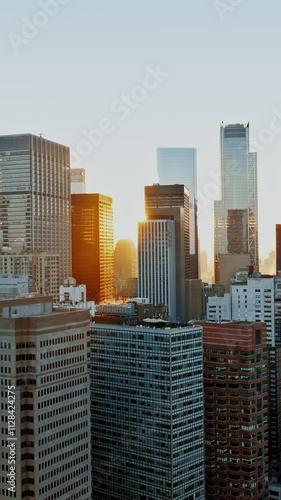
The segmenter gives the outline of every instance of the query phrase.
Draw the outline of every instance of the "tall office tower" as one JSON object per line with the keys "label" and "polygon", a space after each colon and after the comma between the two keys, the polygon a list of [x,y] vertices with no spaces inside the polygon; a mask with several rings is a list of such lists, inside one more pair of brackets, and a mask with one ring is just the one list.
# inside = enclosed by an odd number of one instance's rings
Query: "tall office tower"
{"label": "tall office tower", "polygon": [[85,178],[85,169],[83,168],[71,168],[70,171],[71,192],[71,194],[81,194],[85,193],[86,189]]}
{"label": "tall office tower", "polygon": [[220,282],[220,254],[250,254],[251,265],[258,269],[259,260],[258,253],[258,207],[257,184],[257,153],[249,153],[249,125],[236,124],[226,125],[222,124],[220,129],[221,147],[221,200],[215,202],[214,206],[215,218],[215,231],[214,235],[215,253],[215,281]]}
{"label": "tall office tower", "polygon": [[175,220],[176,261],[176,298],[177,320],[182,321],[186,321],[187,317],[186,281],[190,276],[190,254],[189,231],[189,197],[187,188],[183,185],[154,185],[145,187],[145,202],[146,216],[148,220],[156,220],[158,219]]}
{"label": "tall office tower", "polygon": [[71,195],[72,217],[72,263],[73,275],[79,284],[85,284],[87,288],[87,300],[94,301],[98,303],[114,298],[114,249],[113,226],[113,217],[112,198],[101,194],[75,194]]}
{"label": "tall office tower", "polygon": [[122,297],[126,298],[131,297],[135,297],[137,293],[137,250],[135,245],[132,240],[119,240],[115,246],[114,255],[114,272],[115,290],[115,294],[116,298]]}
{"label": "tall office tower", "polygon": [[157,152],[158,168],[158,173],[159,183],[164,185],[181,184],[185,185],[189,191],[189,209],[190,243],[190,274],[187,279],[199,279],[199,249],[198,226],[197,188],[197,150],[194,148],[158,148]]}
{"label": "tall office tower", "polygon": [[176,305],[176,257],[175,234],[175,222],[170,220],[149,220],[151,221],[140,222],[138,226],[138,267],[139,271],[138,286],[138,291],[139,297],[148,298],[150,302],[156,305],[163,304],[167,306],[169,318],[173,321],[177,320]]}
{"label": "tall office tower", "polygon": [[1,404],[0,411],[1,446],[0,463],[0,496],[3,500],[7,498],[51,500],[56,498],[89,500],[91,496],[91,464],[89,354],[89,312],[85,310],[53,310],[51,297],[29,297],[4,300],[0,300],[0,346],[1,350],[0,373]]}
{"label": "tall office tower", "polygon": [[278,275],[278,271],[281,271],[281,224],[276,224],[276,275]]}
{"label": "tall office tower", "polygon": [[206,464],[206,500],[219,500],[237,498],[254,498],[255,500],[268,499],[268,353],[266,339],[266,329],[264,323],[236,323],[217,324],[203,323],[205,410],[205,442]]}
{"label": "tall office tower", "polygon": [[58,280],[62,283],[64,279],[71,275],[70,191],[70,152],[68,147],[56,143],[30,134],[0,136],[0,222],[1,226],[0,235],[0,246],[11,247],[13,252],[28,250],[34,250],[59,255],[60,261]]}
{"label": "tall office tower", "polygon": [[168,328],[157,326],[152,321],[151,325],[130,326],[111,324],[93,324],[91,338],[91,368],[92,418],[93,500],[154,499],[203,500],[205,496],[204,479],[204,434],[202,330],[201,326]]}

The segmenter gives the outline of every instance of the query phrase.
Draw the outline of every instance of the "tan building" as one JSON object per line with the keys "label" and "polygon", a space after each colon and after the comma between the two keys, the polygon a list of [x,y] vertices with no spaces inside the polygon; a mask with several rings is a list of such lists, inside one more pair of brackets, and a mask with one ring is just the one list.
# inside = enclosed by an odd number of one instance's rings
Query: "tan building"
{"label": "tan building", "polygon": [[23,275],[28,276],[28,283],[30,288],[34,288],[40,295],[50,295],[54,298],[58,298],[59,285],[58,281],[59,271],[59,255],[40,253],[13,254],[2,252],[0,255],[0,274],[6,274]]}
{"label": "tan building", "polygon": [[82,194],[86,192],[85,175],[85,169],[83,168],[71,168],[70,170],[71,194]]}
{"label": "tan building", "polygon": [[60,499],[76,499],[89,500],[91,496],[91,486],[90,409],[90,388],[88,367],[89,357],[89,312],[85,310],[53,310],[52,297],[36,297],[0,300],[0,389],[1,393],[0,424],[2,439],[0,459],[0,499],[21,498],[47,500]]}
{"label": "tan building", "polygon": [[239,269],[249,267],[251,264],[251,258],[250,254],[219,254],[219,278],[218,283],[223,284],[225,288],[226,293],[230,292],[230,282],[231,278],[234,278]]}

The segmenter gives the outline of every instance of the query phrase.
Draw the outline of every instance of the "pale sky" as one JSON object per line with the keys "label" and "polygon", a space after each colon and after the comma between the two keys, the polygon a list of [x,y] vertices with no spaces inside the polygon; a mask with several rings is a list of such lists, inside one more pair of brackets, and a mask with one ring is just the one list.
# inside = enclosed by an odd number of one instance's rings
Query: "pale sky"
{"label": "pale sky", "polygon": [[[196,147],[198,156],[198,184],[201,207],[199,215],[200,246],[213,258],[213,199],[219,196],[218,180],[219,162],[219,123],[250,123],[250,135],[258,138],[260,254],[264,258],[275,246],[275,223],[281,223],[280,169],[281,155],[281,100],[280,29],[281,7],[280,0],[169,0],[141,1],[117,0],[2,0],[0,24],[1,42],[1,134],[24,133],[43,133],[44,137],[70,146],[73,152],[83,149],[85,153],[78,165],[86,169],[87,192],[99,192],[112,196],[114,201],[115,239],[126,238],[136,239],[137,221],[144,218],[144,186],[157,181],[156,147]],[[98,129],[93,140],[99,141],[89,147],[81,142],[92,129]],[[121,102],[128,94],[134,96],[120,109]],[[152,77],[158,65],[160,76]]]}

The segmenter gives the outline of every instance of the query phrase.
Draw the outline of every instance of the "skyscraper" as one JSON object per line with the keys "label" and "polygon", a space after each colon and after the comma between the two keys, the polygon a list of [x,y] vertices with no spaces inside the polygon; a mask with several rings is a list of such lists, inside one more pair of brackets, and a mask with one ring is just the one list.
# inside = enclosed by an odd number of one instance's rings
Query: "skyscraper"
{"label": "skyscraper", "polygon": [[278,275],[278,271],[281,271],[281,224],[276,224],[276,275]]}
{"label": "skyscraper", "polygon": [[112,198],[101,194],[75,194],[71,195],[72,215],[72,257],[73,275],[78,284],[85,284],[87,288],[87,300],[98,302],[97,303],[114,298],[114,250],[113,227],[113,217]]}
{"label": "skyscraper", "polygon": [[185,185],[188,189],[189,193],[189,204],[190,250],[190,274],[189,279],[195,279],[199,278],[199,252],[197,210],[197,152],[195,148],[158,148],[157,152],[158,166],[158,173],[159,183],[164,185],[181,184]]}
{"label": "skyscraper", "polygon": [[219,500],[235,498],[263,500],[268,499],[268,378],[269,373],[268,360],[268,350],[266,340],[266,326],[262,323],[203,323],[205,409],[206,500]]}
{"label": "skyscraper", "polygon": [[55,255],[40,253],[27,253],[13,254],[2,252],[0,252],[0,274],[6,274],[23,275],[28,276],[28,284],[30,288],[37,291],[41,295],[52,295],[54,299],[57,299],[59,286],[58,278],[59,270],[59,256]]}
{"label": "skyscraper", "polygon": [[114,270],[115,290],[115,294],[116,298],[121,297],[126,298],[131,297],[135,297],[137,293],[137,250],[135,245],[132,240],[119,240],[115,246],[114,255]]}
{"label": "skyscraper", "polygon": [[152,322],[151,324],[132,326],[120,324],[93,324],[91,339],[91,388],[92,400],[93,500],[153,499],[204,500],[205,496],[204,477],[204,434],[202,328],[198,326],[168,328]]}
{"label": "skyscraper", "polygon": [[[91,496],[90,392],[88,356],[90,352],[89,347],[89,310],[53,310],[53,301],[51,297],[39,296],[0,300],[0,347],[1,351],[0,372],[1,405],[0,412],[1,451],[0,458],[0,498],[33,499],[51,500],[56,498],[89,500]],[[15,484],[14,489],[9,491],[11,485]],[[12,483],[6,483],[10,476]]]}
{"label": "skyscraper", "polygon": [[85,180],[85,169],[83,168],[71,168],[70,171],[71,190],[71,194],[81,194],[85,193],[86,189]]}
{"label": "skyscraper", "polygon": [[152,220],[144,222],[140,222],[138,228],[138,266],[139,270],[138,289],[138,296],[148,298],[154,305],[163,304],[167,306],[169,316],[172,321],[176,321],[177,317],[176,312],[176,259],[175,236],[175,222],[170,220]]}
{"label": "skyscraper", "polygon": [[27,250],[35,250],[52,254],[58,254],[60,259],[58,280],[62,283],[64,279],[71,275],[70,193],[70,152],[68,147],[56,143],[30,134],[0,136],[0,246],[11,247],[13,252]]}
{"label": "skyscraper", "polygon": [[176,258],[176,298],[177,320],[182,321],[186,321],[187,317],[186,290],[186,281],[190,276],[190,254],[189,231],[189,197],[187,188],[183,185],[161,185],[157,184],[152,186],[145,186],[145,202],[146,216],[148,220],[153,220],[162,219],[175,221],[175,236]]}
{"label": "skyscraper", "polygon": [[258,256],[258,208],[257,185],[257,153],[249,153],[249,125],[236,124],[226,125],[222,124],[220,129],[221,147],[221,200],[215,202],[215,279],[217,283],[220,278],[220,254],[250,254],[251,265],[258,268],[259,259]]}

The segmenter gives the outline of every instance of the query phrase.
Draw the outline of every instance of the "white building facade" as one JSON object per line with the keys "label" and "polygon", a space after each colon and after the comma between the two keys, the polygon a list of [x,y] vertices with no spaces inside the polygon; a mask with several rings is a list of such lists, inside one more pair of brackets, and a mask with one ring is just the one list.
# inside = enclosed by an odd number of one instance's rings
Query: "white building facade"
{"label": "white building facade", "polygon": [[[89,311],[70,311],[52,312],[52,297],[28,297],[0,301],[0,388],[1,394],[0,417],[0,426],[2,438],[0,460],[0,498],[32,498],[41,500],[70,499],[90,500],[91,494],[90,401],[90,388],[88,367],[89,357]],[[11,470],[11,464],[15,467],[15,487],[10,491],[11,484],[7,483],[8,474]]]}
{"label": "white building facade", "polygon": [[140,297],[148,298],[150,302],[156,305],[163,304],[168,307],[169,314],[171,321],[176,321],[176,260],[175,237],[175,222],[170,220],[151,220],[139,223],[138,230],[138,292]]}

